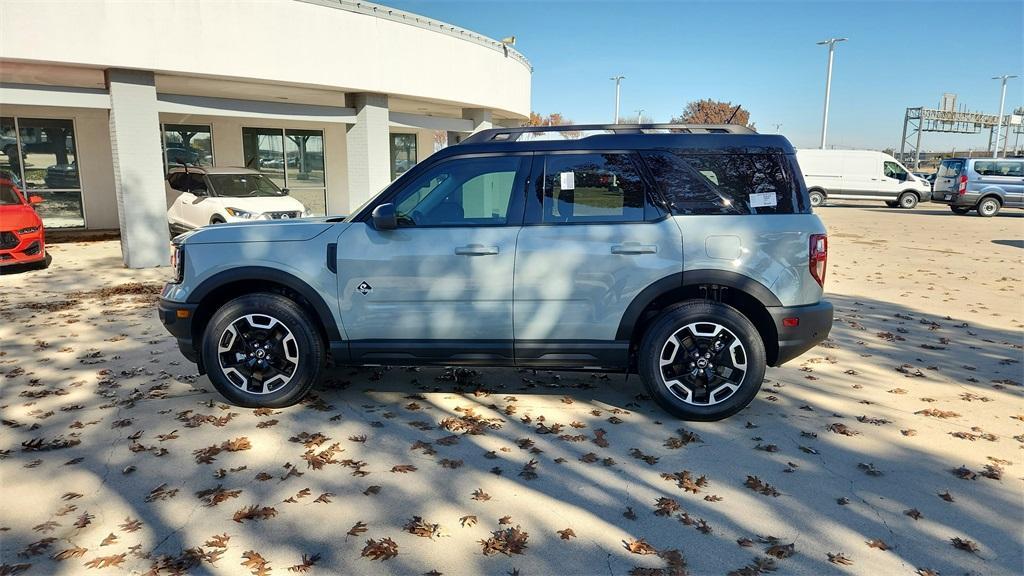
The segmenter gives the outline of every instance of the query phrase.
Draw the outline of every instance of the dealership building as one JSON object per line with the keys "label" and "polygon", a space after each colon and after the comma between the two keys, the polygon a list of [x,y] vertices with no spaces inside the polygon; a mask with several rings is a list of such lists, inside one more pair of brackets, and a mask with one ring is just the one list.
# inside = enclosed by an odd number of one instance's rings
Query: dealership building
{"label": "dealership building", "polygon": [[0,0],[0,169],[14,173],[30,193],[45,198],[38,208],[48,229],[120,230],[124,263],[132,268],[162,265],[168,260],[166,172],[169,164],[248,167],[263,172],[315,214],[346,215],[444,142],[493,125],[518,125],[530,115],[530,62],[507,44],[458,27],[380,5],[348,0],[275,0],[230,2],[79,0],[71,3],[42,0]]}

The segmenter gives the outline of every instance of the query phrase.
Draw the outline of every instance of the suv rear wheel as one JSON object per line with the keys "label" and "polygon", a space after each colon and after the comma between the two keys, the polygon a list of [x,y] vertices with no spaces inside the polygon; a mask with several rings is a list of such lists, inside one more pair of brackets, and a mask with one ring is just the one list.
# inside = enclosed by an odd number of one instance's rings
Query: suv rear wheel
{"label": "suv rear wheel", "polygon": [[899,197],[898,201],[901,208],[906,209],[912,209],[916,207],[919,201],[917,194],[913,192],[903,192]]}
{"label": "suv rear wheel", "polygon": [[203,359],[211,381],[218,391],[233,404],[244,407],[285,407],[300,401],[319,378],[325,363],[325,347],[317,328],[302,309],[293,301],[278,294],[258,293],[239,297],[228,302],[216,311],[206,328],[202,342]]}
{"label": "suv rear wheel", "polygon": [[690,301],[665,313],[648,328],[640,347],[639,367],[641,376],[649,393],[661,407],[677,417],[688,420],[709,421],[721,420],[734,414],[748,405],[760,389],[766,367],[766,357],[763,341],[753,324],[736,309],[724,304],[706,301]]}
{"label": "suv rear wheel", "polygon": [[997,198],[989,196],[983,199],[977,204],[977,211],[980,216],[985,217],[994,217],[1000,210],[1001,204]]}

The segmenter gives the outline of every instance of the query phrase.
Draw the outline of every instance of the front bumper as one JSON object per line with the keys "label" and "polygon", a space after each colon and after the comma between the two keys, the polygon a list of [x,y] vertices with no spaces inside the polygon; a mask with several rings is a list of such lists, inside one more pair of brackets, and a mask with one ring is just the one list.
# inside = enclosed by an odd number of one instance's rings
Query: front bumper
{"label": "front bumper", "polygon": [[190,361],[199,364],[200,356],[193,342],[192,323],[198,304],[181,303],[160,298],[157,307],[159,317],[166,330],[177,339],[178,346],[182,354]]}
{"label": "front bumper", "polygon": [[45,243],[43,230],[41,228],[35,232],[24,234],[19,234],[14,231],[9,231],[17,240],[17,244],[10,248],[0,249],[0,266],[27,264],[39,262],[45,259]]}
{"label": "front bumper", "polygon": [[[826,338],[831,330],[834,312],[833,305],[828,300],[821,300],[818,304],[788,307],[771,307],[767,309],[773,320],[778,336],[778,353],[772,366],[779,366],[799,356]],[[798,326],[785,326],[784,319],[798,318]]]}

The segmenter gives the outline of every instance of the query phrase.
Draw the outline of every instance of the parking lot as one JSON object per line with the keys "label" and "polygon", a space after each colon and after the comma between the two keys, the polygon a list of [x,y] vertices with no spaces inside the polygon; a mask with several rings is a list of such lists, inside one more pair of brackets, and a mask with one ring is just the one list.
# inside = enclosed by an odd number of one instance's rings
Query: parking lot
{"label": "parking lot", "polygon": [[1024,220],[1017,210],[992,218],[957,215],[926,203],[911,211],[854,203],[817,210],[829,229],[828,295],[837,311],[830,339],[782,368],[769,369],[764,388],[749,408],[723,423],[675,422],[644,395],[638,377],[500,369],[461,370],[389,368],[336,369],[303,405],[278,411],[228,407],[182,355],[154,315],[154,300],[168,269],[123,269],[118,241],[54,244],[50,269],[0,276],[0,574],[119,573],[235,573],[412,574],[759,574],[774,568],[781,574],[1013,574],[1022,567],[1024,405],[1022,384]]}

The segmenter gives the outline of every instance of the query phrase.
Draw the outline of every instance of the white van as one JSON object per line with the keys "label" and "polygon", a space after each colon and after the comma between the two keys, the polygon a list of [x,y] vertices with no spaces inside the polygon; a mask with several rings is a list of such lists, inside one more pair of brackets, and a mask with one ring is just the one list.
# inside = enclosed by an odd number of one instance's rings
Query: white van
{"label": "white van", "polygon": [[913,175],[893,157],[882,152],[862,150],[828,150],[808,149],[797,151],[797,159],[805,180],[812,206],[820,206],[828,199],[872,199],[883,200],[889,207],[913,208],[921,201],[931,201],[931,183]]}

